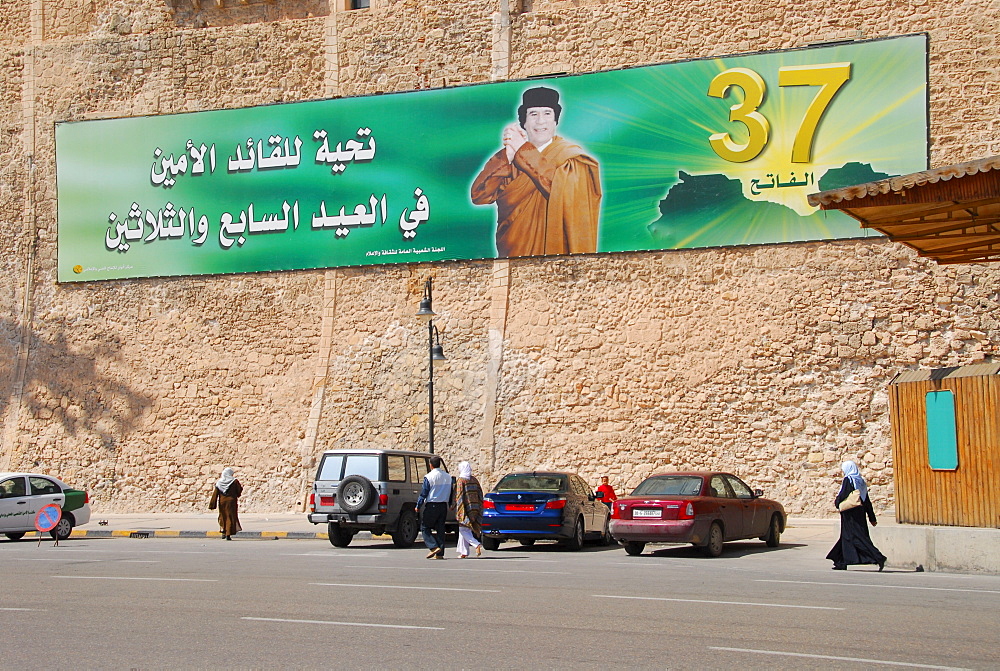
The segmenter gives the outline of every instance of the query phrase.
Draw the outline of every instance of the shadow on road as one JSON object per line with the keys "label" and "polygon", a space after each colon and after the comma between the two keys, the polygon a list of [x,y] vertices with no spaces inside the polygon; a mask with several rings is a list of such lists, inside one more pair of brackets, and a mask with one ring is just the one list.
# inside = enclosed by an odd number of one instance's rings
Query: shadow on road
{"label": "shadow on road", "polygon": [[[764,543],[742,542],[726,542],[721,557],[737,557],[759,555],[805,547],[805,544],[789,543],[783,543],[774,548],[768,547]],[[689,558],[698,557],[708,559],[700,548],[689,545],[646,545],[643,555],[662,557]]]}
{"label": "shadow on road", "polygon": [[557,553],[591,553],[613,551],[622,551],[621,545],[614,544],[606,546],[595,544],[587,543],[579,551],[572,551],[560,546],[557,542],[547,541],[539,541],[531,545],[523,545],[515,541],[510,541],[500,545],[499,549],[492,553],[523,552],[534,554]]}

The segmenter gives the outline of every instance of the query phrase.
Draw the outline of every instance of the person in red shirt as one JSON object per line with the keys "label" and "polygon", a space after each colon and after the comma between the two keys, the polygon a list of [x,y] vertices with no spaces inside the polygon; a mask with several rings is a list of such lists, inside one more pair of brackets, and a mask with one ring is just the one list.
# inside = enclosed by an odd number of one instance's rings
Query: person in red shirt
{"label": "person in red shirt", "polygon": [[617,499],[615,491],[608,481],[609,480],[607,476],[602,476],[601,481],[601,485],[597,488],[597,492],[603,493],[603,497],[601,500],[604,504],[610,508]]}

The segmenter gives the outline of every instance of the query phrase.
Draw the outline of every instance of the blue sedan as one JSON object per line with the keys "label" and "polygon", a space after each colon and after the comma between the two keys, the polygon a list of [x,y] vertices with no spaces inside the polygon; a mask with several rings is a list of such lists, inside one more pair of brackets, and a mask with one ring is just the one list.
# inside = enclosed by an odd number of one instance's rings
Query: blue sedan
{"label": "blue sedan", "polygon": [[611,543],[609,524],[610,511],[582,478],[574,473],[556,472],[532,472],[506,474],[489,493],[484,495],[484,507],[482,525],[484,548],[495,551],[504,540],[517,540],[523,545],[531,545],[538,540],[554,540],[570,550],[579,550],[588,537],[607,545]]}

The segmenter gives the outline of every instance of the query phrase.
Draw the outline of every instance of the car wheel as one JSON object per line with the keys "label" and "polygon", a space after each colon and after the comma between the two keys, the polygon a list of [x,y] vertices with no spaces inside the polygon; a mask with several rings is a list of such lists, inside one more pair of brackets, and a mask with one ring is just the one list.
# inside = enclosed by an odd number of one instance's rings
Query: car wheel
{"label": "car wheel", "polygon": [[528,547],[533,546],[535,543],[535,539],[524,539],[519,541],[520,545]]}
{"label": "car wheel", "polygon": [[765,542],[768,547],[776,547],[780,544],[781,526],[778,514],[776,514],[772,516],[769,531],[765,539]]}
{"label": "car wheel", "polygon": [[340,482],[337,493],[337,500],[342,510],[348,513],[360,513],[372,505],[376,499],[376,492],[370,480],[362,475],[351,475],[346,477]]}
{"label": "car wheel", "polygon": [[9,540],[14,541],[19,540],[24,537],[26,532],[13,532],[9,533],[5,533],[5,535]]}
{"label": "car wheel", "polygon": [[629,541],[624,541],[624,548],[626,552],[629,556],[639,556],[643,551],[645,547],[645,542]]}
{"label": "car wheel", "polygon": [[502,540],[488,536],[484,536],[481,541],[483,547],[488,551],[494,551],[498,550]]}
{"label": "car wheel", "polygon": [[418,531],[418,523],[414,511],[410,510],[404,510],[400,516],[396,532],[392,533],[393,544],[397,547],[405,548],[411,546],[415,541]]}
{"label": "car wheel", "polygon": [[717,557],[722,554],[724,539],[722,528],[718,522],[714,522],[711,527],[708,536],[708,541],[702,549],[705,554],[710,557]]}
{"label": "car wheel", "polygon": [[605,520],[603,532],[600,541],[600,546],[609,546],[613,543],[613,539],[610,532],[610,521],[608,517]]}
{"label": "car wheel", "polygon": [[578,551],[583,547],[584,541],[584,527],[582,519],[578,519],[575,526],[573,536],[565,542],[565,548],[572,551]]}
{"label": "car wheel", "polygon": [[341,528],[339,524],[338,524],[332,522],[328,524],[328,537],[331,544],[336,547],[342,548],[348,546],[352,540],[354,535],[352,531]]}
{"label": "car wheel", "polygon": [[57,524],[49,533],[52,538],[56,540],[64,540],[69,538],[72,532],[74,519],[69,515],[63,515]]}

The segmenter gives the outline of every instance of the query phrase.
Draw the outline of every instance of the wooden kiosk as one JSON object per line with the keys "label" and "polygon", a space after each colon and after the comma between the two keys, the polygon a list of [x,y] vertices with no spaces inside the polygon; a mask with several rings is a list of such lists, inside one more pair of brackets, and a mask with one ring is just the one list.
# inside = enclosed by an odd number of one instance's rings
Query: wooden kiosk
{"label": "wooden kiosk", "polygon": [[1000,528],[1000,364],[978,364],[953,368],[931,369],[901,372],[888,384],[890,419],[895,478],[896,518],[899,523],[995,528]]}

